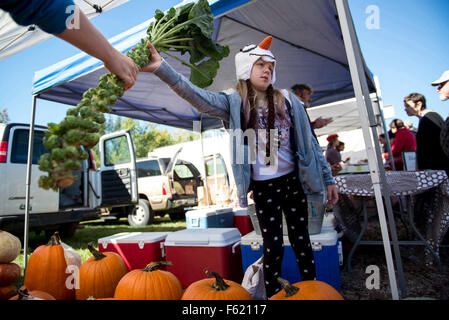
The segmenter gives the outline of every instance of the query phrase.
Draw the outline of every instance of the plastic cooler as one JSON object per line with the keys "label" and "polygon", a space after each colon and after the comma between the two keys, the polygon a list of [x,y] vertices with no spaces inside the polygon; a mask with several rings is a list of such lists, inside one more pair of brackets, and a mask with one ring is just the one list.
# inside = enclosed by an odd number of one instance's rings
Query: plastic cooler
{"label": "plastic cooler", "polygon": [[245,235],[249,233],[254,230],[252,222],[250,216],[250,212],[253,207],[250,207],[246,208],[235,208],[233,209],[234,217],[234,227],[240,230],[241,235]]}
{"label": "plastic cooler", "polygon": [[[325,282],[332,286],[340,292],[341,279],[340,278],[340,264],[342,263],[341,254],[341,244],[337,240],[337,232],[330,228],[322,229],[322,233],[310,236],[311,243],[315,260],[317,280]],[[242,249],[242,260],[243,270],[245,270],[258,259],[262,256],[263,250],[263,243],[261,235],[257,235],[254,231],[242,237],[241,243]],[[292,283],[301,282],[301,278],[295,255],[291,247],[287,235],[284,235],[284,255],[282,265],[282,277]]]}
{"label": "plastic cooler", "polygon": [[167,236],[172,232],[125,232],[98,239],[99,252],[115,252],[121,256],[129,270],[139,269],[143,269],[151,262],[160,261],[164,261],[163,243]]}
{"label": "plastic cooler", "polygon": [[171,262],[173,266],[168,266],[166,270],[171,272],[176,275],[184,288],[196,281],[206,278],[205,270],[218,272],[223,278],[235,281],[241,283],[243,278],[241,250],[240,245],[241,235],[237,228],[211,228],[209,229],[187,229],[173,232],[166,237],[164,245],[166,256],[166,260]]}
{"label": "plastic cooler", "polygon": [[232,228],[234,224],[234,216],[233,209],[230,207],[222,208],[224,207],[217,207],[211,206],[209,207],[201,208],[190,210],[186,212],[186,225],[187,229],[219,228]]}

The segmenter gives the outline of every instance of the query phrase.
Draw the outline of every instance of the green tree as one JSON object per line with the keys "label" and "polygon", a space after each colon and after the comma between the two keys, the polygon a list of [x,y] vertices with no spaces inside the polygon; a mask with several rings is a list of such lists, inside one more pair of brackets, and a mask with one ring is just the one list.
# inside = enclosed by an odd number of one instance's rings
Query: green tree
{"label": "green tree", "polygon": [[[156,124],[113,115],[107,115],[101,134],[105,134],[121,130],[129,130],[132,137],[136,158],[147,157],[148,153],[152,151],[156,148],[176,144],[182,142],[195,140],[199,138],[199,135],[190,131],[179,129],[170,134],[166,129],[160,130]],[[118,144],[113,146],[116,150],[111,155],[110,161],[115,161],[119,159],[120,155],[124,148],[123,144]],[[97,146],[92,150],[94,155],[94,156],[97,167],[99,167],[99,147]]]}

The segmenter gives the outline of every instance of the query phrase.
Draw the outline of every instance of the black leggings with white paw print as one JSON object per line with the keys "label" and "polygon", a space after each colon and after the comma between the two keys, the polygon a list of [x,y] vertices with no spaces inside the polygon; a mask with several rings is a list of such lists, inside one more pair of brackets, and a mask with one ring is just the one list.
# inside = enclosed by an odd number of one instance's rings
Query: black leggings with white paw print
{"label": "black leggings with white paw print", "polygon": [[262,234],[263,242],[263,268],[266,292],[268,298],[282,289],[276,278],[281,277],[281,269],[284,251],[283,240],[282,213],[283,211],[287,224],[288,238],[296,257],[302,280],[312,280],[316,279],[315,263],[310,241],[308,230],[308,220],[307,201],[301,185],[296,176],[295,172],[273,179],[262,181],[252,181],[253,187],[253,194],[256,212]]}

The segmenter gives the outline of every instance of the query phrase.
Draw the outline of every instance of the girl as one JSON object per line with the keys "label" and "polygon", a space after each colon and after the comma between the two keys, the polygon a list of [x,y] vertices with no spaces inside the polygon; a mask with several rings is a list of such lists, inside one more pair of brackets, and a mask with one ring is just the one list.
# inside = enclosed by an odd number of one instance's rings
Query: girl
{"label": "girl", "polygon": [[282,211],[287,223],[289,240],[295,253],[302,280],[316,280],[315,264],[308,232],[308,219],[307,200],[325,202],[326,196],[329,204],[336,204],[338,197],[336,187],[329,167],[322,154],[321,149],[313,137],[310,125],[301,102],[292,94],[285,90],[276,90],[272,87],[276,79],[276,61],[270,49],[272,39],[270,35],[259,45],[250,45],[245,47],[235,56],[236,74],[238,82],[235,88],[217,93],[198,88],[177,72],[163,59],[149,41],[151,60],[141,71],[153,73],[166,83],[180,96],[201,112],[220,118],[230,133],[232,149],[232,168],[237,188],[240,206],[247,207],[247,193],[252,191],[263,240],[264,274],[267,298],[271,296],[281,289],[276,277],[281,277],[281,267],[283,255]]}

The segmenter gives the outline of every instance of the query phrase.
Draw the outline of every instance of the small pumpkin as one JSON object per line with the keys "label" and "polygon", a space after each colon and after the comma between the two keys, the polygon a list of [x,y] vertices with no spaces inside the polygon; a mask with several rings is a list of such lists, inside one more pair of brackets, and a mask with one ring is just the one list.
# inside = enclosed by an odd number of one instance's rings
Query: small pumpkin
{"label": "small pumpkin", "polygon": [[180,282],[175,275],[170,272],[162,270],[158,270],[158,268],[164,265],[172,266],[170,262],[161,261],[148,264],[146,268],[141,270],[140,269],[132,270],[123,277],[118,284],[115,291],[114,298],[122,300],[179,300],[182,295],[182,287]]}
{"label": "small pumpkin", "polygon": [[30,291],[25,287],[27,286],[23,286],[16,292],[19,293],[8,300],[56,300],[54,297],[47,293],[42,291],[36,290]]}
{"label": "small pumpkin", "polygon": [[344,300],[340,293],[330,285],[324,282],[315,280],[310,280],[298,282],[292,285],[288,281],[278,277],[278,281],[284,288],[271,297],[269,300]]}
{"label": "small pumpkin", "polygon": [[4,285],[11,284],[15,282],[19,279],[21,274],[21,270],[20,266],[15,263],[8,263],[6,264],[0,264],[0,285]]}
{"label": "small pumpkin", "polygon": [[108,252],[102,253],[95,249],[92,243],[88,243],[88,250],[94,255],[82,264],[79,270],[79,289],[75,290],[77,300],[85,300],[91,296],[95,299],[113,297],[116,287],[120,280],[128,271],[126,264],[120,256],[114,252]]}
{"label": "small pumpkin", "polygon": [[15,285],[11,284],[9,285],[0,286],[0,300],[7,300],[17,294],[17,289]]}
{"label": "small pumpkin", "polygon": [[2,264],[11,262],[15,260],[19,254],[21,249],[21,242],[19,238],[5,231],[0,231],[0,263]]}
{"label": "small pumpkin", "polygon": [[35,249],[31,255],[25,271],[24,284],[30,291],[39,290],[50,294],[57,300],[69,300],[74,299],[75,295],[74,285],[69,278],[74,276],[67,267],[67,263],[64,254],[64,250],[58,232],[55,232],[47,245],[42,245]]}
{"label": "small pumpkin", "polygon": [[183,295],[181,300],[252,300],[252,298],[248,291],[239,284],[231,280],[224,280],[217,272],[211,271],[206,271],[206,276],[213,276],[216,278],[208,278],[197,281],[188,286]]}

